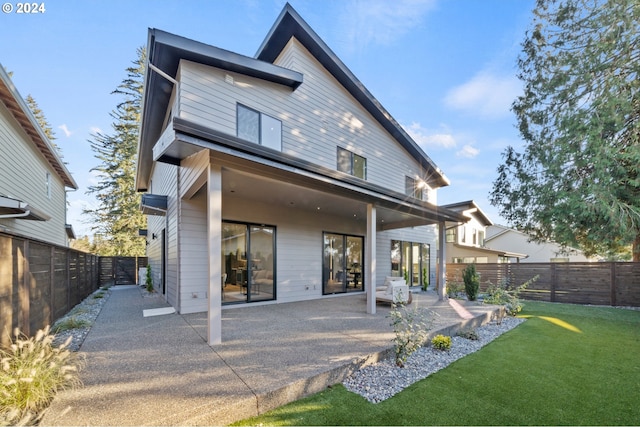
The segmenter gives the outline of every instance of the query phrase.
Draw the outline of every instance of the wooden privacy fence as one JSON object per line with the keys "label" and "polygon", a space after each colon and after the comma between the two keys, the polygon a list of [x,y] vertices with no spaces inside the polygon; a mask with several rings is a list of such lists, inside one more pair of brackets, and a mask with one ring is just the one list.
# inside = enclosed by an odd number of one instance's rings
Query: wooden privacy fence
{"label": "wooden privacy fence", "polygon": [[[26,335],[31,335],[65,315],[76,305],[100,287],[107,285],[136,283],[138,265],[146,262],[146,258],[126,257],[103,257],[31,239],[0,232],[0,345],[4,346],[10,342],[14,329],[18,328]],[[102,273],[109,270],[109,274]]]}
{"label": "wooden privacy fence", "polygon": [[[536,276],[539,278],[519,295],[524,299],[568,303],[619,306],[640,306],[640,263],[622,262],[584,263],[570,263],[528,263],[476,264],[476,269],[480,275],[481,291],[485,290],[489,283],[497,284],[507,281],[514,286],[518,286]],[[462,272],[468,264],[447,264],[446,269],[447,281],[463,283]]]}
{"label": "wooden privacy fence", "polygon": [[99,278],[100,286],[123,285],[139,284],[138,272],[139,267],[147,267],[147,257],[99,257]]}

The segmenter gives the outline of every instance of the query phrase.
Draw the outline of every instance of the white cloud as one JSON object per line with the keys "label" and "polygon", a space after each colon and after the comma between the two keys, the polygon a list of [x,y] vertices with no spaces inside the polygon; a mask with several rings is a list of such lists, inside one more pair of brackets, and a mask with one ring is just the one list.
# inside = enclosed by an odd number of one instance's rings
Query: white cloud
{"label": "white cloud", "polygon": [[66,137],[70,137],[72,134],[72,133],[68,128],[66,124],[63,124],[57,127],[62,130]]}
{"label": "white cloud", "polygon": [[486,118],[500,118],[508,116],[510,113],[511,104],[521,92],[521,85],[518,79],[514,76],[500,76],[484,71],[479,73],[467,82],[450,90],[445,97],[444,101],[446,105],[452,108],[477,114]]}
{"label": "white cloud", "polygon": [[468,144],[467,144],[462,147],[462,149],[457,152],[456,151],[456,156],[460,157],[473,158],[477,156],[480,152],[479,150],[472,146]]}
{"label": "white cloud", "polygon": [[436,0],[396,0],[392,2],[385,0],[352,0],[344,3],[340,18],[340,26],[345,32],[343,39],[351,50],[358,50],[372,43],[377,44],[387,45],[393,42],[421,23],[425,14],[435,6]]}
{"label": "white cloud", "polygon": [[93,126],[89,129],[92,134],[97,134],[102,133],[102,130],[98,127]]}
{"label": "white cloud", "polygon": [[409,127],[403,126],[404,128],[414,141],[424,148],[428,146],[433,147],[451,148],[456,147],[457,143],[453,135],[445,128],[439,131],[432,132],[422,127],[420,123],[413,122]]}

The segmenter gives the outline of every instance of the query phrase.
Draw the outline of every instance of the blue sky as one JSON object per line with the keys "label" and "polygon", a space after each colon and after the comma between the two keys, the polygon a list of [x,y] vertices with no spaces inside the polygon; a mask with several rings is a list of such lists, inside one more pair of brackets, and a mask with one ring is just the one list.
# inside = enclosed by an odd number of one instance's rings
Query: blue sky
{"label": "blue sky", "polygon": [[[487,200],[504,148],[509,145],[522,146],[509,105],[522,90],[516,76],[516,62],[534,4],[531,0],[289,0],[298,12],[445,173],[452,184],[438,191],[438,205],[474,199],[495,223],[505,223]],[[112,121],[110,113],[122,99],[111,93],[125,77],[125,70],[136,57],[136,48],[147,44],[147,28],[156,28],[249,56],[254,55],[285,3],[281,0],[119,0],[99,1],[47,0],[43,14],[21,15],[14,13],[0,13],[0,63],[13,74],[14,83],[23,97],[32,94],[54,129],[65,160],[80,189],[69,194],[69,221],[78,235],[89,234],[89,225],[80,213],[84,207],[95,207],[95,201],[84,192],[97,178],[89,170],[99,164],[90,148],[91,134],[97,131],[110,133]]]}

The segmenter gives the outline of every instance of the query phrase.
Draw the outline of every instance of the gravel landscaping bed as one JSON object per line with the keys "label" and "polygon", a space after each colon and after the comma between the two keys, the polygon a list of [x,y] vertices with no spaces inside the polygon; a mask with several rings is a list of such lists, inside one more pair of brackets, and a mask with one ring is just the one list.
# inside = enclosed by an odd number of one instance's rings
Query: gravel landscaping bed
{"label": "gravel landscaping bed", "polygon": [[444,368],[453,362],[465,356],[478,350],[504,333],[514,328],[524,321],[524,319],[512,317],[505,317],[500,324],[493,322],[487,324],[476,329],[478,340],[473,340],[456,336],[452,337],[452,344],[450,350],[446,351],[437,350],[429,346],[420,348],[409,357],[403,368],[397,367],[393,358],[362,368],[342,383],[347,390],[359,394],[372,403],[378,403],[391,397],[410,385]]}
{"label": "gravel landscaping bed", "polygon": [[72,319],[78,322],[87,323],[84,327],[65,330],[55,333],[54,345],[59,345],[63,343],[71,336],[71,341],[68,348],[72,351],[78,351],[80,347],[110,295],[111,291],[108,289],[99,289],[73,308],[70,312],[55,322],[51,330],[55,331],[56,327]]}

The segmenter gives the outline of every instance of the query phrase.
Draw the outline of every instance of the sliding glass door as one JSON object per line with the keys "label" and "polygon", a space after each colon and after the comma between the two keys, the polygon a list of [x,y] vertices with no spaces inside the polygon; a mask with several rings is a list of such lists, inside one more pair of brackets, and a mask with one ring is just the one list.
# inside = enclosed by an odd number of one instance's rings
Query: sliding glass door
{"label": "sliding glass door", "polygon": [[430,273],[430,246],[427,244],[395,240],[391,240],[391,272],[392,276],[396,276],[403,277],[409,286],[428,286]]}
{"label": "sliding glass door", "polygon": [[364,238],[360,236],[354,236],[331,233],[324,233],[323,264],[323,294],[330,294],[351,292],[364,290],[363,262],[364,252]]}
{"label": "sliding glass door", "polygon": [[221,280],[222,284],[222,304],[242,303],[269,300],[275,299],[275,227],[231,222],[222,222],[222,258],[223,272]]}

